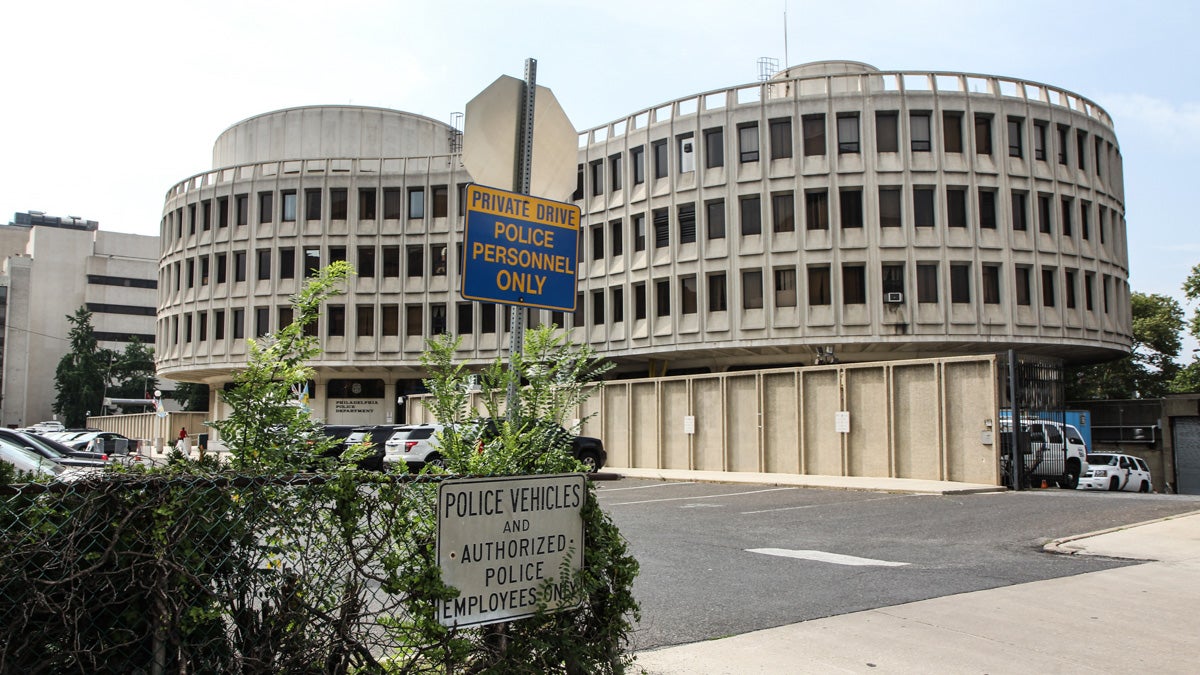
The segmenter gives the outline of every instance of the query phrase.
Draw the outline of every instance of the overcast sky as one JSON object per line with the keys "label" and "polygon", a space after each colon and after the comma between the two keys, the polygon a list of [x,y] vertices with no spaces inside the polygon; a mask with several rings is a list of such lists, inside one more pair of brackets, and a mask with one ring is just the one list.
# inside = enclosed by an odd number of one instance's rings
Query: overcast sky
{"label": "overcast sky", "polygon": [[1200,256],[1200,230],[1190,212],[1200,141],[1199,41],[1196,2],[914,0],[882,2],[775,0],[532,0],[433,2],[418,0],[316,2],[312,0],[90,1],[17,0],[0,7],[0,223],[30,209],[97,220],[102,229],[156,235],[166,190],[176,182],[210,168],[212,144],[223,130],[247,117],[280,108],[317,104],[358,104],[399,109],[446,121],[500,74],[521,77],[525,58],[538,59],[538,84],[551,88],[577,129],[591,128],[672,99],[757,80],[759,56],[793,65],[827,59],[861,60],[885,70],[946,70],[1010,76],[1056,85],[1090,98],[1113,116],[1124,160],[1132,289],[1181,297],[1180,285]]}

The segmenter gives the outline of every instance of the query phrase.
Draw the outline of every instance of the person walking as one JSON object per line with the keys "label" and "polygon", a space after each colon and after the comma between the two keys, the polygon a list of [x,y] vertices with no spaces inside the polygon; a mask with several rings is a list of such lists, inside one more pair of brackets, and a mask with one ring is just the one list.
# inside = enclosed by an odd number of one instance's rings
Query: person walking
{"label": "person walking", "polygon": [[186,446],[185,442],[188,435],[186,427],[181,427],[175,449],[180,452],[184,452]]}

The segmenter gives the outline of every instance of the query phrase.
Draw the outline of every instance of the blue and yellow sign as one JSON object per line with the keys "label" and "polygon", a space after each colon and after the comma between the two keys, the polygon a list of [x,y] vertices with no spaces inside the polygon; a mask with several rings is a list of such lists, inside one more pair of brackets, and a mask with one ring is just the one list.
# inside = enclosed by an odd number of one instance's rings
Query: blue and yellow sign
{"label": "blue and yellow sign", "polygon": [[578,206],[472,184],[467,186],[464,258],[461,293],[466,299],[573,312],[576,302],[576,261],[581,212]]}

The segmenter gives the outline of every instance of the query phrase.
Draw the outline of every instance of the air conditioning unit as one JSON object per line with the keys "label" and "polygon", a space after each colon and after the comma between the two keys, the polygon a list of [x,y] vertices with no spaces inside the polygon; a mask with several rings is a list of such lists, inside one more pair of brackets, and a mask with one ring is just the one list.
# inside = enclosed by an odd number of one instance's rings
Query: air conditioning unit
{"label": "air conditioning unit", "polygon": [[689,137],[680,140],[680,172],[684,173],[695,171],[695,160],[694,139]]}
{"label": "air conditioning unit", "polygon": [[903,292],[886,292],[884,299],[886,303],[895,304],[904,302]]}

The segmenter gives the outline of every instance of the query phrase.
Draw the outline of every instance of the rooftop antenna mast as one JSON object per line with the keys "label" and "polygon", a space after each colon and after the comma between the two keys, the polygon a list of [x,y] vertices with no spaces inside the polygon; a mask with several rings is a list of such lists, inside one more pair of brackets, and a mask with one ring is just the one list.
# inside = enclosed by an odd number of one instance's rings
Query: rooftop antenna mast
{"label": "rooftop antenna mast", "polygon": [[784,0],[783,22],[784,36],[784,51],[785,53],[783,66],[786,71],[790,63],[788,56],[788,33],[787,10],[787,0]]}

